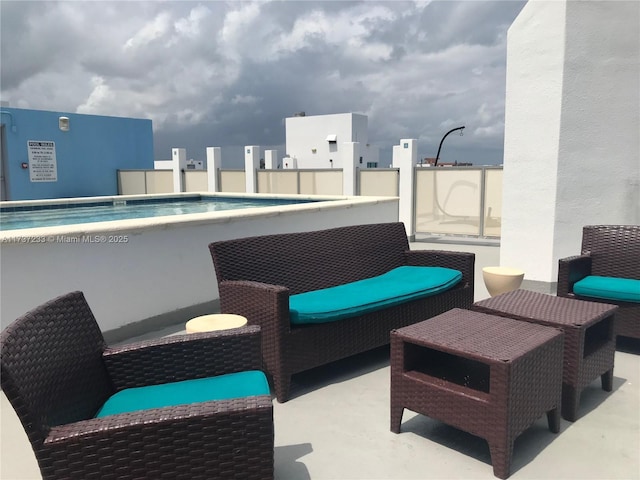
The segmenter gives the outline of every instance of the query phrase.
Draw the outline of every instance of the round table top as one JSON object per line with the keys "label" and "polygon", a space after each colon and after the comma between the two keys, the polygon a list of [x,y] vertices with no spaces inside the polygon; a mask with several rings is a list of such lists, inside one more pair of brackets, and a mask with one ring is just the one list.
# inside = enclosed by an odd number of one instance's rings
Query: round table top
{"label": "round table top", "polygon": [[193,318],[186,322],[186,333],[197,333],[238,328],[247,324],[247,319],[241,315],[231,314],[209,314]]}

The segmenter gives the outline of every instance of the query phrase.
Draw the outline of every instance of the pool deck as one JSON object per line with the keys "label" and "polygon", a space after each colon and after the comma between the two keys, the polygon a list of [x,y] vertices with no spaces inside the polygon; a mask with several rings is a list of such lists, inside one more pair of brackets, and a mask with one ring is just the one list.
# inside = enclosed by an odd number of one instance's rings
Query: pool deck
{"label": "pool deck", "polygon": [[[275,478],[283,480],[397,479],[494,479],[487,443],[481,439],[405,409],[401,434],[391,433],[389,426],[389,349],[385,347],[294,376],[291,400],[283,404],[274,402],[275,448]],[[562,419],[560,434],[549,433],[545,418],[541,418],[515,441],[511,479],[640,479],[640,344],[636,342],[620,342],[620,350],[616,352],[612,392],[604,392],[596,380],[582,394],[578,420],[572,423]],[[1,393],[0,478],[8,480],[37,479],[41,478],[25,434],[5,396]],[[489,245],[463,245],[416,242],[411,247],[476,252],[476,274],[475,299],[480,300],[488,296],[482,280],[481,267],[499,264],[499,247]],[[181,332],[183,327],[177,326],[144,336],[150,337]]]}

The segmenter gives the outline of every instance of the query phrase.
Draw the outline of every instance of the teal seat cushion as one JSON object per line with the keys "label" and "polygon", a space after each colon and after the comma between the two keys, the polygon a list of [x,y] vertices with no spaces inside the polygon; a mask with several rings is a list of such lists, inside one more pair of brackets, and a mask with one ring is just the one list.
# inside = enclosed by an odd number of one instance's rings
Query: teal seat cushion
{"label": "teal seat cushion", "polygon": [[97,413],[96,418],[122,413],[157,408],[211,401],[262,395],[270,395],[269,385],[263,371],[244,371],[240,372],[212,377],[125,389],[115,394],[108,399]]}
{"label": "teal seat cushion", "polygon": [[581,296],[601,299],[640,303],[640,280],[614,277],[592,276],[588,276],[574,284],[573,289],[574,293]]}
{"label": "teal seat cushion", "polygon": [[461,281],[463,275],[460,271],[441,267],[401,266],[381,275],[334,287],[292,295],[289,302],[291,323],[299,325],[331,322],[359,315],[412,300],[437,294],[451,288]]}

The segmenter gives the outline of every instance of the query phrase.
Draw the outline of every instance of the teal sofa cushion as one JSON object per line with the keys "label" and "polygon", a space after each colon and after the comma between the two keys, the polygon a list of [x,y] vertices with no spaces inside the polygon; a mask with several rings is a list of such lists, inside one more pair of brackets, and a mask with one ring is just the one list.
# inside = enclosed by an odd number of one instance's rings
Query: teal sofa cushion
{"label": "teal sofa cushion", "polygon": [[212,377],[125,389],[115,394],[108,399],[97,413],[96,418],[122,413],[157,408],[211,401],[262,395],[270,395],[269,385],[263,371],[244,371],[240,372]]}
{"label": "teal sofa cushion", "polygon": [[463,275],[460,271],[441,267],[401,266],[381,275],[334,287],[292,295],[289,302],[291,323],[299,325],[331,322],[359,315],[412,300],[437,294],[451,288],[461,281]]}
{"label": "teal sofa cushion", "polygon": [[640,280],[614,277],[592,276],[588,276],[574,284],[573,289],[574,293],[581,296],[601,299],[640,303]]}

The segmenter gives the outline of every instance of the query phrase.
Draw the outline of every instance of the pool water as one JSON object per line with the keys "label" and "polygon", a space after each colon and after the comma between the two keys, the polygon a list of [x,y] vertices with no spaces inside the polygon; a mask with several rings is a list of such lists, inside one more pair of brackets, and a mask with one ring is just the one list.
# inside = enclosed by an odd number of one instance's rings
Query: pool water
{"label": "pool water", "polygon": [[87,204],[43,205],[8,207],[0,207],[0,230],[12,230],[109,221],[153,217],[210,212],[238,209],[275,206],[305,203],[316,201],[305,199],[258,199],[211,197],[195,197],[187,199],[156,199],[98,202]]}

